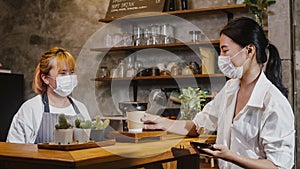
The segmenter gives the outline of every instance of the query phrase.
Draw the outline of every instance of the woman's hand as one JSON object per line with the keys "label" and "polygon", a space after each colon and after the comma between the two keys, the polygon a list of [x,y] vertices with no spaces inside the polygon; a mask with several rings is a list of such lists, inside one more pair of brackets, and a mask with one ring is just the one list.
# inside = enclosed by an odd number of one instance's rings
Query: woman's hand
{"label": "woman's hand", "polygon": [[214,144],[213,146],[213,150],[211,149],[201,149],[216,158],[219,158],[233,163],[243,168],[251,168],[255,169],[256,168],[258,169],[263,168],[274,169],[278,168],[269,160],[265,159],[255,159],[251,158],[236,154],[229,150],[227,146],[222,145],[218,144]]}
{"label": "woman's hand", "polygon": [[159,116],[146,113],[144,117],[140,120],[144,122],[144,129],[149,130],[163,129],[164,130],[165,128],[163,124],[164,119],[163,118]]}
{"label": "woman's hand", "polygon": [[206,148],[202,150],[213,156],[217,158],[226,159],[226,157],[228,157],[231,153],[231,152],[228,148],[227,146],[219,144],[214,144],[213,147],[213,149],[208,149]]}

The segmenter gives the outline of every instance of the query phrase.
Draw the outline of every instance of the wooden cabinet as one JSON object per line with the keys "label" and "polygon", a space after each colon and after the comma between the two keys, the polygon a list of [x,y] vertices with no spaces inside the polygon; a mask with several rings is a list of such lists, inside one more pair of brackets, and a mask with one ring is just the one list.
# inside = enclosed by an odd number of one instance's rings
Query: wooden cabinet
{"label": "wooden cabinet", "polygon": [[0,82],[1,80],[0,87],[0,117],[0,129],[1,127],[0,134],[0,141],[6,141],[7,134],[12,120],[14,115],[17,111],[23,102],[24,96],[24,88],[23,75],[16,74],[12,74],[0,73]]}

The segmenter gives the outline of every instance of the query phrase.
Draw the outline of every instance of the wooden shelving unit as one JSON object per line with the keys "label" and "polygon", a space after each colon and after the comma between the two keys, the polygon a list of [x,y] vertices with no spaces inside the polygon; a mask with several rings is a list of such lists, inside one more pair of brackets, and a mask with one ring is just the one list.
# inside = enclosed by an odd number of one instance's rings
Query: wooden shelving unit
{"label": "wooden shelving unit", "polygon": [[160,80],[169,79],[189,79],[193,78],[197,79],[204,78],[224,77],[226,77],[222,74],[197,74],[193,75],[188,75],[190,76],[184,75],[172,76],[168,75],[154,76],[140,76],[129,78],[131,77],[119,78],[96,78],[91,80],[98,81],[112,81],[114,80],[119,81],[123,81],[140,80],[151,80],[155,79],[157,80],[162,79]]}
{"label": "wooden shelving unit", "polygon": [[[233,13],[245,12],[249,11],[245,4],[236,4],[234,5],[220,6],[204,8],[193,9],[185,10],[181,10],[166,12],[156,12],[140,13],[119,18],[105,18],[97,20],[100,22],[109,23],[116,20],[121,21],[127,24],[132,24],[146,21],[147,20],[155,20],[160,18],[164,18],[164,16],[170,15],[174,15],[179,17],[183,17],[187,15],[209,15],[215,13],[224,13],[227,17],[228,21],[233,18]],[[204,45],[212,45],[216,48],[219,44],[219,40],[208,40],[210,41],[205,41],[197,43],[186,42],[178,42],[171,44],[146,45],[140,46],[125,46],[106,48],[93,48],[89,50],[99,52],[103,52],[126,51],[133,52],[144,49],[155,48],[159,48],[168,50],[187,49]],[[179,76],[142,76],[129,78],[95,78],[91,80],[103,82],[120,81],[132,81],[134,101],[137,101],[138,81],[155,80],[190,79],[194,78],[198,80],[202,78],[221,78],[225,76],[222,74],[196,74],[198,75],[186,76],[181,75]]]}
{"label": "wooden shelving unit", "polygon": [[[247,6],[244,4],[234,4],[236,5],[219,6],[215,7],[203,8],[194,9],[184,10],[180,10],[167,12],[163,12],[147,13],[147,15],[142,15],[134,16],[133,18],[132,14],[130,17],[126,17],[122,18],[122,20],[127,19],[143,19],[149,17],[159,17],[165,15],[174,15],[178,16],[188,14],[199,13],[216,12],[220,12],[231,13],[238,10],[242,11],[249,10],[245,8]],[[104,18],[97,21],[101,22],[105,22],[107,23],[121,18]]]}
{"label": "wooden shelving unit", "polygon": [[156,48],[166,49],[183,48],[191,47],[195,46],[204,45],[214,45],[214,46],[219,44],[219,40],[212,40],[210,41],[206,41],[194,43],[189,42],[183,43],[164,44],[150,45],[132,46],[124,46],[108,48],[92,48],[89,50],[94,51],[104,52],[107,51],[135,51],[143,49]]}

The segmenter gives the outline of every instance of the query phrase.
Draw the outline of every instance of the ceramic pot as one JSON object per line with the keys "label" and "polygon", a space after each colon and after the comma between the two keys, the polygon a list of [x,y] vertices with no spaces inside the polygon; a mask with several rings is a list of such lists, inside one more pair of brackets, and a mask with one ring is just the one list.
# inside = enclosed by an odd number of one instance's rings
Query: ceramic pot
{"label": "ceramic pot", "polygon": [[104,130],[96,130],[92,129],[90,134],[90,138],[96,142],[99,142],[104,140]]}
{"label": "ceramic pot", "polygon": [[84,129],[78,128],[74,128],[73,133],[74,141],[79,142],[77,143],[82,143],[87,142],[91,139],[90,138],[91,129]]}
{"label": "ceramic pot", "polygon": [[71,144],[73,141],[73,129],[55,129],[54,132],[54,142],[57,144]]}

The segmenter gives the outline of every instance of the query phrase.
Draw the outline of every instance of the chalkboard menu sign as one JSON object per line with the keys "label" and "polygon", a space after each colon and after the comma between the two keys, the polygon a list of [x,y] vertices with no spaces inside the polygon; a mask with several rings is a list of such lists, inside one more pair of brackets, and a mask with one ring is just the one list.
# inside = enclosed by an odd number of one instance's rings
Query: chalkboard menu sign
{"label": "chalkboard menu sign", "polygon": [[109,7],[108,5],[108,10],[106,14],[106,18],[119,18],[128,15],[136,13],[145,12],[162,12],[163,8],[164,8],[165,0],[110,0]]}

